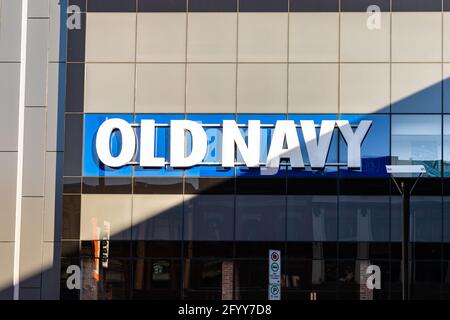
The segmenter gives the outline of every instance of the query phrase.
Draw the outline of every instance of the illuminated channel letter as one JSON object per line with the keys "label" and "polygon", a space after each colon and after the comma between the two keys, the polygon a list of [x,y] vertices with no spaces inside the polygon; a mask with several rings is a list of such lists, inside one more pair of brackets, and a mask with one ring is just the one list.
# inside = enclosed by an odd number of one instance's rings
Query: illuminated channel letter
{"label": "illuminated channel letter", "polygon": [[250,120],[248,123],[248,147],[235,121],[233,120],[224,120],[223,124],[222,160],[222,167],[234,167],[235,163],[235,144],[240,153],[247,167],[259,167],[260,147],[260,142],[261,138],[260,133],[260,120]]}
{"label": "illuminated channel letter", "polygon": [[[102,163],[110,167],[120,167],[125,165],[133,159],[136,147],[136,137],[133,129],[129,123],[122,119],[115,118],[113,119],[109,119],[102,123],[98,130],[96,140],[96,148],[99,159]],[[120,130],[122,141],[120,154],[115,157],[111,154],[110,141],[111,135],[114,130]]]}
{"label": "illuminated channel letter", "polygon": [[[170,161],[172,167],[191,167],[200,163],[205,157],[207,150],[207,135],[200,123],[188,120],[171,120],[170,139]],[[186,142],[185,136],[186,130],[190,132],[192,139],[192,149],[190,155],[186,155]]]}
{"label": "illuminated channel letter", "polygon": [[336,122],[347,144],[348,152],[348,168],[359,169],[361,168],[361,146],[364,139],[373,121],[367,120],[362,120],[358,126],[355,132],[353,132],[352,128],[347,120],[338,120]]}
{"label": "illuminated channel letter", "polygon": [[323,168],[325,164],[331,142],[333,132],[335,124],[335,121],[330,120],[326,120],[322,121],[321,127],[319,135],[319,141],[317,141],[316,131],[314,121],[310,120],[301,120],[300,123],[306,146],[307,151],[309,158],[310,164],[312,168]]}
{"label": "illuminated channel letter", "polygon": [[[295,168],[303,168],[304,164],[301,152],[299,140],[294,121],[290,120],[277,120],[272,139],[271,144],[267,158],[266,167],[273,168],[278,168],[280,163],[280,158],[289,158],[291,166]],[[286,148],[284,148],[285,142],[286,141]]]}
{"label": "illuminated channel letter", "polygon": [[165,166],[165,159],[160,157],[155,157],[155,120],[141,120],[141,129],[140,152],[140,165],[144,167],[161,167]]}

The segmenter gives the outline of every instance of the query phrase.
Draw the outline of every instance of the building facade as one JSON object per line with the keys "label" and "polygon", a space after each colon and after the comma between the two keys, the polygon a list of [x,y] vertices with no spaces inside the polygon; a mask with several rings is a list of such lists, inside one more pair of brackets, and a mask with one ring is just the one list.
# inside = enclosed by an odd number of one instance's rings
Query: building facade
{"label": "building facade", "polygon": [[[4,162],[1,184],[5,198],[0,233],[2,260],[2,298],[45,299],[244,299],[267,300],[269,284],[269,250],[281,251],[281,300],[320,299],[388,300],[401,298],[401,198],[385,166],[391,164],[422,164],[427,169],[411,196],[412,298],[450,299],[450,84],[450,0],[137,0],[1,1],[0,30],[2,81],[2,130],[13,139],[5,139],[0,154]],[[235,146],[224,148],[232,130],[226,132],[225,123],[234,125],[238,144],[230,166],[223,161]],[[368,266],[379,266],[381,279],[380,289],[367,289]],[[187,165],[177,163],[176,158],[200,153],[200,158]],[[197,127],[187,132],[175,139],[177,127],[183,124]],[[7,19],[15,11],[23,28]]]}

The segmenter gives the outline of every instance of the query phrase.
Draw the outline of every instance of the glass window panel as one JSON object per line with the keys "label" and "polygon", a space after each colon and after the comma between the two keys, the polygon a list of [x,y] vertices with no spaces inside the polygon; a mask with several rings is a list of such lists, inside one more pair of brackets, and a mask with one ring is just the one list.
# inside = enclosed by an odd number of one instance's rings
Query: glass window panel
{"label": "glass window panel", "polygon": [[[242,166],[238,166],[236,169],[236,176],[260,176],[265,177],[269,176],[284,177],[286,174],[286,166],[280,166],[279,170],[275,172],[271,170],[266,170],[262,168],[249,168]],[[275,125],[277,120],[286,120],[286,115],[278,114],[267,114],[263,115],[257,114],[241,114],[237,116],[238,124],[248,125],[248,120],[260,120],[261,125],[268,124]],[[260,162],[264,163],[267,161],[267,157],[273,133],[275,127],[263,128],[261,130]],[[239,129],[247,142],[248,129],[244,127]],[[243,159],[238,150],[237,155],[237,161],[242,163]]]}
{"label": "glass window panel", "polygon": [[[166,161],[170,161],[170,128],[168,127],[157,127],[155,131],[155,157],[164,157]],[[179,177],[183,176],[183,169],[177,169],[167,166],[164,168],[151,168],[139,166],[134,166],[134,176],[141,176],[162,177],[175,176]],[[170,120],[184,120],[184,114],[136,114],[136,123],[139,123],[143,120],[154,120],[156,124],[170,124]],[[139,140],[140,138],[140,128],[136,128],[136,134]],[[139,159],[140,155],[140,150],[138,149],[136,153],[136,159]],[[140,140],[137,144],[140,145]]]}
{"label": "glass window panel", "polygon": [[[187,119],[203,124],[218,124],[220,127],[204,127],[207,137],[208,142],[206,155],[203,161],[206,162],[217,162],[221,163],[222,159],[222,155],[221,151],[222,145],[222,135],[223,129],[221,128],[223,120],[235,120],[235,116],[232,114],[211,114],[209,115],[188,115]],[[220,165],[218,166],[204,165],[200,165],[187,169],[186,170],[186,176],[234,176],[234,168],[224,168]],[[187,145],[188,154],[192,148],[192,139],[190,135],[188,134]]]}
{"label": "glass window panel", "polygon": [[[97,259],[87,258],[83,258],[81,261],[81,267],[82,281],[80,293],[80,300],[115,300],[128,299],[130,296],[131,272],[130,263],[128,260],[110,259],[109,258],[107,267],[102,266],[102,262]],[[95,280],[98,274],[100,278],[100,281]]]}
{"label": "glass window panel", "polygon": [[285,209],[286,205],[286,198],[282,196],[236,196],[236,240],[249,241],[280,241],[285,240],[285,231],[286,227],[285,223],[286,213]]}
{"label": "glass window panel", "polygon": [[138,259],[133,262],[133,299],[155,299],[159,300],[168,299],[179,299],[180,285],[181,278],[180,273],[180,260],[164,259],[154,259],[150,260]]}
{"label": "glass window panel", "polygon": [[389,241],[389,197],[377,196],[343,196],[339,198],[339,239],[342,241]]}
{"label": "glass window panel", "polygon": [[202,196],[195,196],[186,201],[184,205],[185,218],[184,220],[185,240],[220,241],[233,240],[234,216],[234,196],[200,195]]}
{"label": "glass window panel", "polygon": [[443,200],[443,241],[446,242],[450,242],[450,197],[444,197]]}
{"label": "glass window panel", "polygon": [[[338,128],[334,129],[334,130],[326,160],[326,168],[319,170],[312,170],[310,166],[309,156],[307,151],[303,133],[301,128],[297,128],[298,137],[300,142],[301,152],[304,162],[308,166],[303,169],[297,169],[290,166],[288,168],[288,176],[337,176],[337,167],[333,166],[329,164],[338,164]],[[292,120],[297,124],[300,124],[300,120],[313,120],[316,125],[321,125],[323,120],[337,120],[337,115],[311,115],[289,114],[287,119]],[[316,128],[316,133],[317,141],[320,141],[320,128]]]}
{"label": "glass window panel", "polygon": [[[373,122],[361,146],[361,170],[348,169],[347,167],[340,167],[340,174],[344,176],[367,176],[386,177],[387,174],[385,166],[389,163],[389,155],[390,151],[389,140],[390,139],[389,134],[390,130],[389,125],[389,115],[342,115],[340,120],[348,120],[351,125],[358,125],[363,120],[369,120]],[[339,152],[339,163],[347,163],[347,154],[348,150],[347,145],[342,135],[340,133]]]}
{"label": "glass window panel", "polygon": [[82,136],[83,128],[83,116],[80,114],[67,114],[65,121],[65,146],[70,146],[70,148],[66,147],[64,154],[64,176],[81,176],[82,150],[83,140]]}
{"label": "glass window panel", "polygon": [[213,259],[215,260],[198,260],[186,259],[184,268],[185,270],[184,275],[184,287],[188,289],[203,290],[210,290],[222,288],[222,269],[224,261]]}
{"label": "glass window panel", "polygon": [[337,197],[333,196],[289,196],[287,202],[287,241],[337,241]]}
{"label": "glass window panel", "polygon": [[133,240],[181,240],[182,228],[183,200],[182,195],[134,195],[133,198],[132,234]]}
{"label": "glass window panel", "polygon": [[[106,166],[102,163],[100,161],[97,154],[95,146],[96,137],[99,126],[108,119],[115,118],[122,119],[130,123],[133,123],[133,115],[129,114],[128,115],[122,114],[86,114],[84,122],[84,165],[83,176],[131,176],[132,172],[132,165],[124,166],[120,168],[113,168]],[[121,134],[116,130],[111,136],[110,145],[112,155],[116,155],[120,152],[121,144]]]}
{"label": "glass window panel", "polygon": [[[412,196],[410,202],[410,212],[411,216],[410,225],[410,229],[411,241],[424,242],[438,242],[442,241],[442,203],[441,197],[421,196]],[[391,236],[393,241],[401,241],[401,215],[401,197],[392,197],[391,204]]]}
{"label": "glass window panel", "polygon": [[443,128],[443,156],[444,174],[443,172],[444,177],[450,177],[450,115],[444,115],[443,122],[444,127]]}
{"label": "glass window panel", "polygon": [[441,150],[441,115],[392,115],[392,140],[391,162],[395,165],[402,165],[421,164],[425,166],[427,171],[427,176],[441,176],[440,170]]}

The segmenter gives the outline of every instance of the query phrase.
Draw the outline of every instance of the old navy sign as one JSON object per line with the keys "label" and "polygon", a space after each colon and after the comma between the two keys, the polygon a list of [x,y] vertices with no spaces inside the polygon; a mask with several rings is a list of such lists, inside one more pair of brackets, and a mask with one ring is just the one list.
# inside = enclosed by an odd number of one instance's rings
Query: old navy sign
{"label": "old navy sign", "polygon": [[315,170],[322,170],[328,165],[327,160],[333,137],[338,131],[346,145],[346,162],[338,165],[346,165],[348,169],[361,169],[361,147],[372,126],[372,120],[364,120],[352,124],[347,120],[322,120],[318,122],[311,120],[276,120],[271,125],[256,119],[249,119],[244,123],[229,119],[204,123],[195,120],[175,119],[160,122],[157,118],[134,119],[132,115],[126,116],[109,115],[97,120],[94,126],[85,121],[85,153],[92,153],[99,167],[106,168],[111,172],[122,170],[123,175],[129,175],[123,170],[133,167],[155,170],[162,169],[183,170],[200,166],[217,166],[225,170],[239,167],[264,169],[267,174],[274,174],[283,166],[298,169],[309,167]]}

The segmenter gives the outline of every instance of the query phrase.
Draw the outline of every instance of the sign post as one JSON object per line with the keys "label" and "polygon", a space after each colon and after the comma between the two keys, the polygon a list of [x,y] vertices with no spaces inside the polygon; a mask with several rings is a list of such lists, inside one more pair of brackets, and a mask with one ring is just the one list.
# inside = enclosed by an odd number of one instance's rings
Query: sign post
{"label": "sign post", "polygon": [[269,279],[268,296],[269,300],[281,300],[281,254],[279,250],[269,250]]}
{"label": "sign post", "polygon": [[[410,231],[410,196],[421,176],[426,173],[426,168],[422,165],[387,165],[386,170],[391,176],[402,197],[402,262],[401,267],[402,289],[402,294],[403,300],[411,300],[411,289],[410,285],[411,281],[411,264]],[[418,174],[411,188],[408,186],[405,181],[401,181],[399,186],[394,176],[396,174],[405,174],[409,175]]]}

